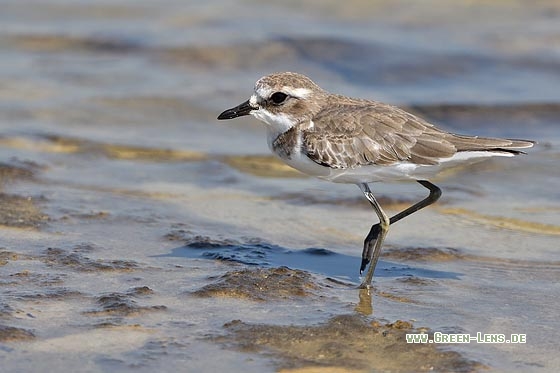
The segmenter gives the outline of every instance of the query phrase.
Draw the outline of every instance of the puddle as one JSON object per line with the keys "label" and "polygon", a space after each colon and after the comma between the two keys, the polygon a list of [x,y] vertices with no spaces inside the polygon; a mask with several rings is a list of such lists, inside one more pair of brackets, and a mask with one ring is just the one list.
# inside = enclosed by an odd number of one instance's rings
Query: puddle
{"label": "puddle", "polygon": [[[252,266],[274,266],[281,265],[322,274],[332,278],[351,283],[357,286],[360,282],[358,270],[360,259],[356,256],[343,255],[323,248],[309,248],[301,250],[292,250],[267,243],[257,238],[240,241],[228,239],[215,239],[204,236],[187,237],[185,246],[173,249],[171,253],[165,256],[175,257],[198,258],[237,263]],[[407,263],[402,264],[385,261],[384,255],[376,269],[375,277],[421,276],[419,277],[457,279],[460,274],[446,271],[436,271],[420,267],[415,267]],[[403,255],[392,255],[390,251],[387,259],[402,259]]]}

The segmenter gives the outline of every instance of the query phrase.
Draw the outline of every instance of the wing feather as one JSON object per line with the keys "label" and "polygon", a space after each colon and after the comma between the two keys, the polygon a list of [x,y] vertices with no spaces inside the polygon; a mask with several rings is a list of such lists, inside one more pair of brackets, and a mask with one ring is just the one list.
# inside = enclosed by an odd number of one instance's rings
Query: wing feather
{"label": "wing feather", "polygon": [[353,168],[365,165],[389,165],[405,161],[426,165],[438,164],[440,159],[450,157],[461,151],[500,151],[520,153],[511,149],[531,147],[533,143],[529,141],[487,138],[457,135],[440,130],[424,120],[393,106],[371,101],[350,101],[345,104],[331,104],[313,118],[314,126],[303,130],[302,145],[309,158],[315,162],[333,168]]}
{"label": "wing feather", "polygon": [[433,159],[453,154],[456,150],[452,144],[434,144],[433,126],[414,116],[392,106],[370,102],[360,107],[352,106],[352,111],[343,105],[332,106],[318,114],[314,119],[314,127],[304,131],[303,143],[309,157],[317,163],[329,166],[333,168],[352,168],[370,164],[387,165],[409,160],[415,155],[422,164],[433,164],[438,162]]}

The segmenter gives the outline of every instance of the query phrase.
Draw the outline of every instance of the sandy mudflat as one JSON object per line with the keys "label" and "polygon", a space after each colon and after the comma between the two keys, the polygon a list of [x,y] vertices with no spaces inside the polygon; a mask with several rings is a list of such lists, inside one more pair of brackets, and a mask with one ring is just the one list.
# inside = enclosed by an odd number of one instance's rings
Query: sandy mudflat
{"label": "sandy mudflat", "polygon": [[[330,1],[319,4],[295,1],[274,4],[162,1],[155,3],[45,1],[29,6],[15,0],[2,3],[0,39],[3,55],[0,64],[0,367],[7,372],[199,371],[203,372],[492,371],[551,372],[558,369],[560,251],[557,238],[560,231],[559,150],[560,25],[557,2],[442,2]],[[451,131],[467,134],[532,139],[540,143],[521,157],[488,161],[440,175],[433,180],[445,192],[439,203],[392,226],[370,292],[358,291],[361,244],[376,218],[355,186],[330,184],[304,176],[277,161],[268,151],[263,126],[250,118],[218,123],[217,114],[247,99],[255,80],[265,73],[287,70],[303,72],[331,91],[399,104]],[[526,334],[527,343],[407,344],[406,333]],[[426,191],[415,183],[371,185],[381,204],[392,214],[421,199]]]}

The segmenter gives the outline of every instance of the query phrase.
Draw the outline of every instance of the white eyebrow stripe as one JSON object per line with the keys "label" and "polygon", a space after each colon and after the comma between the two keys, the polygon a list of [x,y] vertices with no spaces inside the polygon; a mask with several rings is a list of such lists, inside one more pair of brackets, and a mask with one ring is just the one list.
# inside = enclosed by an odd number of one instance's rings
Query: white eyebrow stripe
{"label": "white eyebrow stripe", "polygon": [[282,91],[290,95],[291,96],[299,98],[306,98],[311,92],[311,90],[307,88],[301,88],[283,87]]}

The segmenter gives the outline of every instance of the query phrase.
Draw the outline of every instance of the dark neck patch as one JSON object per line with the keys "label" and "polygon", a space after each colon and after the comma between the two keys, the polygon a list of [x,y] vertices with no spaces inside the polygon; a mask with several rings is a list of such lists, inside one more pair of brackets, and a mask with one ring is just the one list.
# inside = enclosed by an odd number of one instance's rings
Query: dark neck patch
{"label": "dark neck patch", "polygon": [[287,131],[281,134],[273,141],[272,146],[272,150],[279,156],[284,159],[291,159],[293,154],[296,150],[298,142],[298,138],[299,134],[295,126]]}

